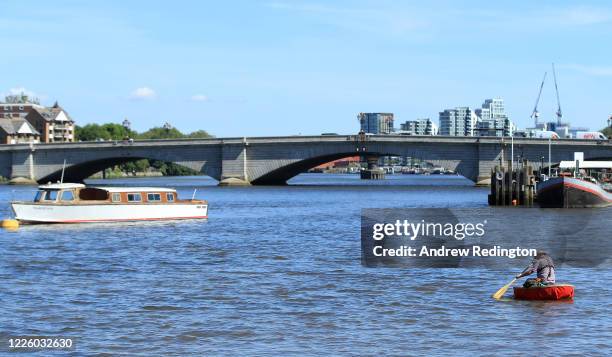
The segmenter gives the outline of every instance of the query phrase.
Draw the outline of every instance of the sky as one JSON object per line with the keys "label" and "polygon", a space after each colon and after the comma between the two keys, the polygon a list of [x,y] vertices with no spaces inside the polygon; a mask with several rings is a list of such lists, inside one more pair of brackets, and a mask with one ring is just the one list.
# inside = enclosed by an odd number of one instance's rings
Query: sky
{"label": "sky", "polygon": [[396,127],[403,121],[428,117],[437,122],[440,111],[458,106],[480,107],[485,98],[503,97],[509,117],[520,127],[528,127],[542,76],[549,71],[539,107],[542,119],[553,119],[557,106],[550,64],[555,63],[564,119],[575,125],[601,129],[612,111],[612,2],[606,1],[194,1],[41,1],[5,0],[0,3],[1,56],[0,95],[24,91],[50,106],[56,99],[79,124],[121,122],[127,117],[139,132],[167,122],[185,132],[203,129],[218,137],[297,135],[316,135],[326,132],[349,134],[358,132],[358,112],[394,112]]}

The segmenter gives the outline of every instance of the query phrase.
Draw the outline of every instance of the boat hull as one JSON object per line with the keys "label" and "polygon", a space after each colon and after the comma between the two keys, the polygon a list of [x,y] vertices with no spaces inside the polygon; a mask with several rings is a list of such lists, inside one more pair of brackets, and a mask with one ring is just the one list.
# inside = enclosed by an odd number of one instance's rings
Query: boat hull
{"label": "boat hull", "polygon": [[537,197],[538,202],[541,207],[550,208],[574,208],[603,207],[612,206],[612,194],[604,190],[601,186],[581,179],[568,177],[556,177],[538,184]]}
{"label": "boat hull", "polygon": [[573,285],[563,284],[553,285],[543,287],[532,287],[528,288],[518,287],[514,287],[514,298],[518,300],[564,300],[573,299],[574,295],[574,289]]}
{"label": "boat hull", "polygon": [[25,202],[15,202],[11,204],[16,219],[24,223],[76,223],[109,222],[139,221],[158,220],[199,219],[205,219],[208,215],[208,203],[183,203],[161,204],[82,204],[74,205],[40,204]]}

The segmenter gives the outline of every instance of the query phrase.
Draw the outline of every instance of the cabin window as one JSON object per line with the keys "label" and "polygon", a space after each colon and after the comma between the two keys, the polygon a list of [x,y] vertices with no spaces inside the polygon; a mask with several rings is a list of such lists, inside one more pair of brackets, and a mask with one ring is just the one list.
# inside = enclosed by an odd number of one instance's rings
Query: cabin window
{"label": "cabin window", "polygon": [[120,193],[116,192],[114,193],[112,193],[112,202],[119,202],[121,201],[121,197]]}
{"label": "cabin window", "polygon": [[158,193],[148,193],[147,196],[147,201],[150,202],[157,202],[161,201],[161,195]]}
{"label": "cabin window", "polygon": [[51,191],[46,191],[46,194],[44,198],[45,201],[56,201],[56,200],[58,196],[58,191],[56,190],[49,190]]}
{"label": "cabin window", "polygon": [[61,201],[73,201],[74,199],[74,195],[73,191],[69,190],[71,191],[63,191],[61,195]]}
{"label": "cabin window", "polygon": [[169,202],[174,202],[174,194],[172,193],[167,193],[166,195],[168,203]]}
{"label": "cabin window", "polygon": [[36,196],[35,194],[34,202],[40,202],[44,195],[44,191],[37,191]]}
{"label": "cabin window", "polygon": [[141,194],[139,193],[128,193],[127,198],[128,196],[128,202],[141,202],[142,200]]}

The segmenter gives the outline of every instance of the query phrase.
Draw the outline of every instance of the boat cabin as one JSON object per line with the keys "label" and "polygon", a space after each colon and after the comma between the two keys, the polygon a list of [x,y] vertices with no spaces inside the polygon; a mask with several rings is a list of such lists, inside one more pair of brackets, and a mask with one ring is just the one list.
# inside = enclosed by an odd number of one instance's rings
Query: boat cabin
{"label": "boat cabin", "polygon": [[164,188],[134,187],[87,187],[83,184],[61,183],[38,186],[39,190],[34,198],[34,202],[41,203],[60,203],[72,204],[81,203],[81,204],[106,202],[110,204],[166,204],[180,201],[175,190]]}
{"label": "boat cabin", "polygon": [[579,177],[595,183],[599,182],[601,183],[608,184],[612,182],[612,161],[582,161],[576,160],[580,162],[572,161],[561,161],[559,165],[559,176],[570,176]]}

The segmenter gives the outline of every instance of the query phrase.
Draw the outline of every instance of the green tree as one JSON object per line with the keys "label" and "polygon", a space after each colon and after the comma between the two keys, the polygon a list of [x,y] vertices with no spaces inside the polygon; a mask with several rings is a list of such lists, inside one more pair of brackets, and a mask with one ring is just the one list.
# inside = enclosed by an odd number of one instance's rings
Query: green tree
{"label": "green tree", "polygon": [[101,126],[97,124],[88,124],[82,127],[76,125],[75,132],[75,136],[76,140],[81,141],[94,141],[99,139],[110,140],[110,135],[104,130],[103,130]]}
{"label": "green tree", "polygon": [[198,175],[198,172],[187,167],[176,164],[170,162],[166,162],[157,160],[151,160],[150,165],[154,168],[158,170],[165,176],[187,176]]}
{"label": "green tree", "polygon": [[168,129],[160,127],[154,127],[142,133],[137,135],[136,138],[141,139],[175,139],[184,138],[185,135],[175,128]]}
{"label": "green tree", "polygon": [[193,132],[187,135],[187,138],[209,138],[214,137],[207,132],[208,131],[202,130],[198,130]]}
{"label": "green tree", "polygon": [[103,125],[93,124],[88,124],[82,127],[78,126],[75,129],[75,136],[77,141],[93,141],[101,139],[108,140],[121,140],[127,137],[133,137],[137,135],[137,133],[125,128],[121,124],[108,123]]}
{"label": "green tree", "polygon": [[125,163],[121,165],[120,166],[121,171],[125,172],[126,174],[130,174],[136,172],[143,172],[147,170],[150,166],[150,162],[146,159],[140,159],[142,160],[133,161]]}
{"label": "green tree", "polygon": [[611,138],[612,138],[612,127],[607,127],[601,130],[601,131],[606,137]]}
{"label": "green tree", "polygon": [[137,134],[136,132],[126,128],[123,125],[114,123],[106,123],[101,126],[102,129],[107,132],[112,140],[121,140],[127,137],[134,138]]}

